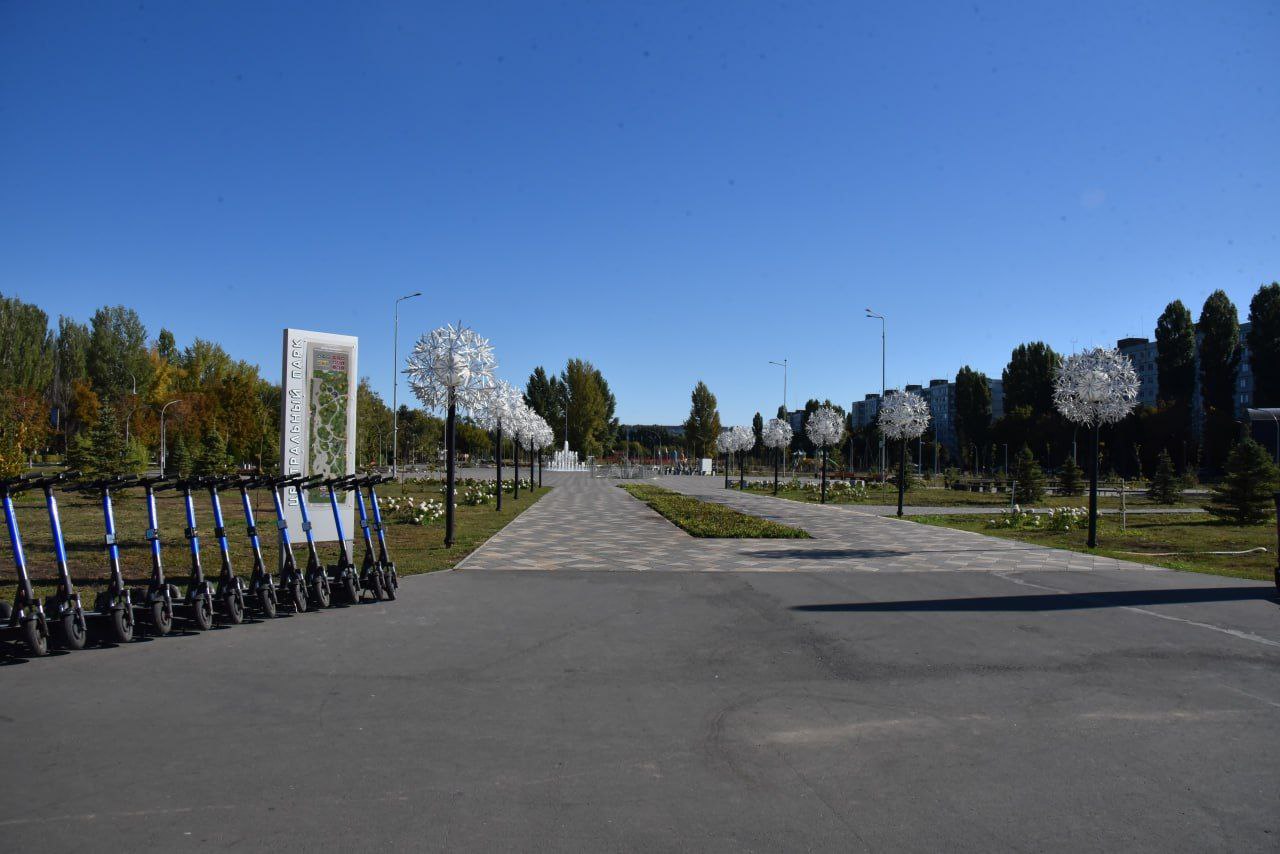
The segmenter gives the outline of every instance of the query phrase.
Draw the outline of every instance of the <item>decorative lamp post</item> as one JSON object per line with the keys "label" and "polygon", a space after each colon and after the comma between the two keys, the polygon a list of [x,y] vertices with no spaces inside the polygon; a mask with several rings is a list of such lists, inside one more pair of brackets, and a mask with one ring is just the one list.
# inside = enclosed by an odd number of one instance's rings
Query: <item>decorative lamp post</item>
{"label": "decorative lamp post", "polygon": [[1127,416],[1135,407],[1139,390],[1139,382],[1131,360],[1114,349],[1092,348],[1068,357],[1061,367],[1055,380],[1054,401],[1059,412],[1069,420],[1092,428],[1093,446],[1090,480],[1088,547],[1096,548],[1097,490],[1101,425],[1115,423]]}
{"label": "decorative lamp post", "polygon": [[806,433],[810,441],[819,448],[822,454],[821,497],[821,503],[825,503],[827,487],[827,449],[839,443],[844,435],[844,418],[832,407],[821,407],[810,416],[805,426]]}
{"label": "decorative lamp post", "polygon": [[446,411],[446,489],[445,502],[446,520],[445,547],[451,547],[454,543],[456,428],[457,410],[459,406],[469,411],[479,411],[493,388],[496,363],[490,342],[460,323],[439,328],[420,338],[407,360],[406,372],[411,388],[426,408]]}
{"label": "decorative lamp post", "polygon": [[774,449],[775,467],[774,489],[772,494],[777,495],[779,486],[779,462],[784,449],[789,447],[791,443],[793,432],[789,424],[785,420],[778,418],[772,418],[763,426],[762,437],[765,446]]}
{"label": "decorative lamp post", "polygon": [[538,449],[538,487],[542,488],[543,460],[544,453],[545,448],[554,444],[554,431],[544,419],[539,418],[537,439]]}
{"label": "decorative lamp post", "polygon": [[531,426],[531,421],[533,413],[524,402],[522,398],[518,397],[513,400],[510,423],[513,446],[513,498],[519,498],[519,482],[520,472],[519,453],[524,435]]}
{"label": "decorative lamp post", "polygon": [[739,455],[739,469],[740,477],[739,486],[740,490],[745,489],[745,473],[744,469],[746,453],[754,448],[755,442],[754,431],[750,426],[738,425],[730,428],[734,449]]}
{"label": "decorative lamp post", "polygon": [[503,494],[502,484],[503,438],[504,423],[509,423],[514,407],[514,402],[520,393],[505,381],[499,380],[487,395],[477,414],[482,426],[496,433],[496,477],[495,481],[496,511],[501,511]]}
{"label": "decorative lamp post", "polygon": [[883,435],[899,441],[901,446],[898,482],[898,497],[897,516],[902,518],[906,480],[906,449],[909,442],[922,436],[930,421],[930,412],[928,402],[921,396],[912,392],[900,392],[890,396],[884,401],[879,413],[879,426]]}
{"label": "decorative lamp post", "polygon": [[725,479],[724,488],[728,489],[730,486],[730,455],[734,449],[734,438],[731,429],[724,429],[718,436],[716,440],[716,448],[719,453],[724,455],[725,461]]}

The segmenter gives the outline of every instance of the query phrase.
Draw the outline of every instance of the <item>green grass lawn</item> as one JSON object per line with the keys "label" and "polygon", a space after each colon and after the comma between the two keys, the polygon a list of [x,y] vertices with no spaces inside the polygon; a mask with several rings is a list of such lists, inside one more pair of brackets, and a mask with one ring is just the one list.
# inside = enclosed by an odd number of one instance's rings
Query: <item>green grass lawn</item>
{"label": "green grass lawn", "polygon": [[[1008,493],[982,493],[941,488],[918,488],[907,491],[904,504],[925,507],[982,506],[1000,507],[1009,505]],[[861,498],[829,492],[827,503],[874,505],[897,505],[897,491],[895,486],[868,482],[866,498]],[[1193,509],[1201,506],[1201,502],[1194,500],[1173,505],[1158,505],[1146,498],[1145,491],[1138,491],[1126,495],[1125,504],[1129,508],[1163,507]],[[781,481],[778,497],[796,501],[819,502],[819,492],[798,488],[788,488],[788,481]],[[1087,495],[1077,496],[1047,496],[1043,501],[1035,503],[1036,507],[1082,506],[1087,503]],[[772,495],[772,481],[749,483],[747,491],[757,494]],[[1120,509],[1119,496],[1101,495],[1098,503],[1101,509]],[[731,488],[737,489],[736,480]]]}
{"label": "green grass lawn", "polygon": [[803,530],[739,512],[724,505],[704,501],[650,484],[624,484],[620,487],[693,536],[717,538],[808,538],[809,534]]}
{"label": "green grass lawn", "polygon": [[[1130,517],[1125,531],[1116,517],[1099,517],[1098,531],[1099,547],[1091,553],[1170,568],[1271,582],[1276,564],[1276,529],[1274,523],[1256,526],[1239,526],[1215,520],[1199,513]],[[1041,530],[988,528],[986,516],[913,516],[910,521],[970,531],[1041,545],[1089,553],[1086,544],[1087,530],[1084,526],[1066,533]],[[1196,554],[1156,556],[1160,552],[1239,551],[1262,546],[1268,551],[1233,556]]]}
{"label": "green grass lawn", "polygon": [[[518,501],[506,492],[501,513],[492,504],[456,507],[455,546],[444,548],[444,519],[421,526],[384,516],[389,553],[401,576],[449,569],[549,491],[550,487],[531,490],[521,489]],[[87,605],[94,601],[89,591],[105,586],[109,570],[103,542],[103,522],[98,498],[76,493],[58,493],[59,505],[71,574]],[[16,501],[28,566],[40,596],[51,594],[56,573],[50,532],[42,494],[22,493]],[[150,577],[150,553],[144,535],[147,525],[142,489],[131,489],[115,494],[114,508],[125,579],[140,581]],[[185,520],[182,497],[169,490],[156,495],[166,575],[178,585],[189,579],[190,557],[184,534]],[[238,492],[232,491],[221,496],[233,566],[237,574],[246,579],[254,567]],[[267,565],[274,573],[279,555],[273,505],[269,490],[256,490],[250,493]],[[215,580],[220,570],[220,558],[206,492],[196,496],[197,521],[201,531],[201,559],[206,576]],[[406,481],[404,485],[387,483],[378,487],[380,498],[407,495],[419,500],[442,499],[443,485],[435,481]],[[11,601],[16,578],[7,536],[0,535],[5,542],[0,563],[0,597]],[[291,530],[296,561],[305,566],[307,549],[301,530]],[[337,562],[337,543],[319,543],[320,557],[327,563]],[[358,529],[354,560],[359,565],[365,551]]]}

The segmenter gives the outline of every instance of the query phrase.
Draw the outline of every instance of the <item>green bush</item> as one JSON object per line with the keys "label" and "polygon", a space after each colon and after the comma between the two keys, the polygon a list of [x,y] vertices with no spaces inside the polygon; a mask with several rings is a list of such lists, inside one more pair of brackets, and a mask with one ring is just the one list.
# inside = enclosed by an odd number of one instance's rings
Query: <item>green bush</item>
{"label": "green bush", "polygon": [[1173,504],[1177,502],[1180,496],[1179,482],[1170,456],[1167,450],[1162,450],[1159,455],[1155,469],[1147,491],[1148,496],[1153,502],[1161,504]]}
{"label": "green bush", "polygon": [[1014,478],[1016,482],[1014,499],[1018,504],[1031,504],[1042,501],[1045,495],[1046,481],[1043,472],[1029,447],[1024,446],[1017,456],[1014,467]]}
{"label": "green bush", "polygon": [[1064,462],[1058,475],[1059,490],[1062,494],[1070,496],[1080,495],[1083,490],[1083,471],[1072,458],[1067,458]]}

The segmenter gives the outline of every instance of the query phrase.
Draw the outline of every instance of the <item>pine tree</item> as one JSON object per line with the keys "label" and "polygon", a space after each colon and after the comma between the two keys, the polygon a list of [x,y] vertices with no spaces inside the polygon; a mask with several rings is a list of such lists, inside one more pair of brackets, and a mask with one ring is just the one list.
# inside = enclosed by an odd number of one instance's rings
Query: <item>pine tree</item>
{"label": "pine tree", "polygon": [[1060,492],[1068,496],[1076,496],[1081,494],[1083,490],[1083,472],[1073,458],[1067,458],[1061,468],[1058,479]]}
{"label": "pine tree", "polygon": [[1024,445],[1016,459],[1013,473],[1016,480],[1015,499],[1019,504],[1032,504],[1043,500],[1045,492],[1045,476],[1034,455],[1028,446]]}
{"label": "pine tree", "polygon": [[126,467],[124,438],[114,407],[108,403],[103,403],[100,407],[97,420],[90,432],[91,451],[85,471],[90,474],[101,476],[109,476],[125,473]]}
{"label": "pine tree", "polygon": [[1233,448],[1227,459],[1224,480],[1213,489],[1213,495],[1207,510],[1213,515],[1242,524],[1257,524],[1268,520],[1273,503],[1272,493],[1280,476],[1266,451],[1252,438],[1246,437]]}
{"label": "pine tree", "polygon": [[1175,504],[1180,495],[1179,483],[1173,463],[1168,451],[1164,449],[1159,454],[1154,474],[1149,484],[1148,496],[1153,502],[1161,504]]}
{"label": "pine tree", "polygon": [[195,467],[195,473],[201,476],[214,476],[228,473],[231,467],[231,462],[227,452],[226,443],[220,431],[215,427],[211,427],[203,438],[200,455]]}
{"label": "pine tree", "polygon": [[193,463],[190,451],[184,437],[180,434],[166,460],[166,474],[174,474],[181,478],[191,477],[193,468]]}
{"label": "pine tree", "polygon": [[68,468],[75,471],[87,472],[93,470],[94,452],[91,437],[88,431],[81,431],[73,436],[68,443],[66,462]]}

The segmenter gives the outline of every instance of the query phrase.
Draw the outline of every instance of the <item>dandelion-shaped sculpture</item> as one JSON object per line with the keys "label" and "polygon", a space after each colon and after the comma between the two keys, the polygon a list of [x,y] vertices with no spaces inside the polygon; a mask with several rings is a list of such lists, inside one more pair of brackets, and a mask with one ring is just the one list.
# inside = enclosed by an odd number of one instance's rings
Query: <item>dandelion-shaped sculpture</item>
{"label": "dandelion-shaped sculpture", "polygon": [[731,429],[725,429],[717,436],[716,443],[716,449],[719,454],[723,454],[725,459],[725,480],[724,487],[727,489],[730,485],[730,455],[735,448],[733,433]]}
{"label": "dandelion-shaped sculpture", "polygon": [[930,422],[930,413],[928,402],[920,395],[910,392],[902,392],[887,396],[879,414],[879,429],[886,438],[895,439],[900,442],[900,466],[898,480],[898,499],[897,516],[902,517],[906,480],[906,449],[909,441],[919,438],[927,428]]}
{"label": "dandelion-shaped sculpture", "polygon": [[745,474],[744,470],[746,453],[755,447],[755,437],[753,429],[749,426],[737,425],[730,428],[734,451],[739,453],[740,490],[745,488]]}
{"label": "dandelion-shaped sculpture", "polygon": [[1129,414],[1135,406],[1139,390],[1139,382],[1131,360],[1114,349],[1093,348],[1068,357],[1061,367],[1055,380],[1054,401],[1059,412],[1069,420],[1093,428],[1093,450],[1090,471],[1090,490],[1088,544],[1090,548],[1096,547],[1097,488],[1100,429],[1101,425],[1115,423]]}
{"label": "dandelion-shaped sculpture", "polygon": [[784,449],[790,446],[793,434],[792,428],[787,421],[777,418],[771,418],[764,426],[762,432],[762,438],[765,446],[774,449],[775,469],[774,495],[778,494],[780,459]]}
{"label": "dandelion-shaped sculpture", "polygon": [[486,394],[483,404],[476,413],[479,422],[482,427],[495,433],[496,485],[495,489],[496,503],[496,511],[501,511],[503,495],[502,483],[503,461],[503,437],[504,427],[509,429],[510,421],[516,401],[520,400],[520,393],[506,381],[498,380],[490,392]]}
{"label": "dandelion-shaped sculpture", "polygon": [[446,522],[445,545],[451,547],[454,540],[454,517],[456,434],[456,415],[458,407],[474,412],[479,410],[493,386],[496,363],[490,342],[471,329],[458,324],[438,328],[420,339],[407,359],[406,373],[413,391],[426,408],[446,411]]}
{"label": "dandelion-shaped sculpture", "polygon": [[832,407],[821,407],[810,416],[805,426],[806,434],[811,442],[822,451],[821,503],[825,503],[827,488],[827,450],[841,441],[844,434],[844,418]]}
{"label": "dandelion-shaped sculpture", "polygon": [[514,452],[513,457],[514,472],[513,479],[513,497],[518,498],[519,492],[520,468],[519,457],[520,451],[530,430],[534,427],[533,419],[537,417],[524,401],[522,396],[518,395],[513,401],[509,421]]}
{"label": "dandelion-shaped sculpture", "polygon": [[538,452],[538,486],[542,487],[543,459],[543,452],[546,448],[554,443],[554,431],[547,422],[543,418],[539,417],[539,423],[537,429],[536,444]]}
{"label": "dandelion-shaped sculpture", "polygon": [[533,409],[526,409],[527,415],[524,421],[520,435],[522,447],[528,451],[529,456],[530,488],[534,485],[535,473],[535,453],[541,446],[540,442],[546,422]]}

